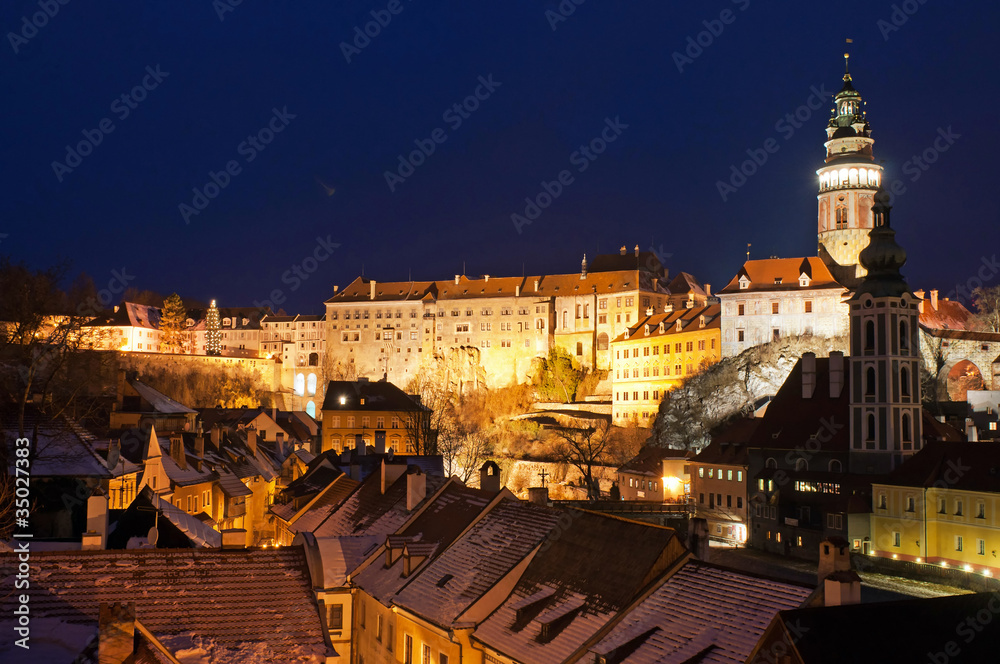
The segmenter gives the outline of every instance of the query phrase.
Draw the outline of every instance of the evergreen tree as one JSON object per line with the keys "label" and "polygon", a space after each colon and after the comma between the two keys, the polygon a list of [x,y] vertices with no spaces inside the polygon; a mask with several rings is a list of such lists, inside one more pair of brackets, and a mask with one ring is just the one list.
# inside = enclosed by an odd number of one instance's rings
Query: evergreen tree
{"label": "evergreen tree", "polygon": [[164,300],[160,320],[160,329],[162,333],[161,342],[161,347],[164,352],[177,353],[184,352],[184,337],[186,329],[187,312],[180,297],[175,293]]}
{"label": "evergreen tree", "polygon": [[221,355],[221,326],[219,310],[216,305],[216,301],[212,300],[206,315],[206,355],[217,356]]}

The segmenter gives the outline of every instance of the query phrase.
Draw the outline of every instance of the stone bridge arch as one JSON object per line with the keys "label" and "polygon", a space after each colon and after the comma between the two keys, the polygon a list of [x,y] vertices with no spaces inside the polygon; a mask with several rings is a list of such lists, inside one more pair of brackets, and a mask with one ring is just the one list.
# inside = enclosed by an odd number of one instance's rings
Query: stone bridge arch
{"label": "stone bridge arch", "polygon": [[969,358],[957,356],[947,359],[937,375],[938,400],[965,401],[967,391],[989,389],[992,376],[992,366],[982,367]]}

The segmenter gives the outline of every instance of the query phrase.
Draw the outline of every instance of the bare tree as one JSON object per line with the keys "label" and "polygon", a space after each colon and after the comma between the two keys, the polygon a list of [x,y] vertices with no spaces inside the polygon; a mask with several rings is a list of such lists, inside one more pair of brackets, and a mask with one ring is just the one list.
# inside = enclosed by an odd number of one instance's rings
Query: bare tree
{"label": "bare tree", "polygon": [[973,300],[977,310],[976,319],[980,326],[986,331],[995,333],[1000,332],[1000,286],[995,286],[991,287],[981,287],[974,290],[972,294]]}
{"label": "bare tree", "polygon": [[558,439],[554,447],[554,452],[558,460],[571,465],[578,469],[583,477],[587,490],[588,499],[595,500],[600,499],[600,487],[594,479],[594,467],[604,465],[610,460],[609,451],[611,426],[609,421],[603,420],[597,424],[581,428],[570,426],[565,426],[552,429]]}

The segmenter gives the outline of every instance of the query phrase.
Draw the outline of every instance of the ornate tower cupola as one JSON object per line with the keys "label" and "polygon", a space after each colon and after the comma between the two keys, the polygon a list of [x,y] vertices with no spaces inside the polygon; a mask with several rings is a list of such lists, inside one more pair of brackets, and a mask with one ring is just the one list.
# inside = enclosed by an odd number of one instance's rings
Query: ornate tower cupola
{"label": "ornate tower cupola", "polygon": [[825,164],[816,172],[819,177],[818,212],[818,234],[819,254],[836,278],[847,287],[854,287],[865,273],[859,262],[859,254],[866,244],[868,231],[873,227],[871,211],[874,194],[881,182],[883,169],[874,162],[871,132],[860,93],[854,88],[848,65],[849,54],[845,54],[844,86],[834,97],[835,104],[826,131],[827,135]]}
{"label": "ornate tower cupola", "polygon": [[879,187],[872,210],[875,226],[869,233],[869,243],[860,253],[860,261],[867,273],[850,300],[850,335],[851,471],[865,473],[885,473],[896,467],[907,457],[919,450],[921,445],[921,400],[919,374],[918,300],[912,295],[900,271],[906,260],[906,252],[895,242],[895,232],[890,225],[889,194]]}

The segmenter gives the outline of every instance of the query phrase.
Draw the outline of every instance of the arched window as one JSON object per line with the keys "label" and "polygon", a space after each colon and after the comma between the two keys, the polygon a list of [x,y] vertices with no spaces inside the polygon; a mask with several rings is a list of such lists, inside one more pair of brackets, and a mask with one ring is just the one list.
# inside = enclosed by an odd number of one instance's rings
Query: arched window
{"label": "arched window", "polygon": [[909,397],[911,392],[910,385],[910,374],[908,368],[904,367],[900,370],[901,393],[904,397]]}
{"label": "arched window", "polygon": [[800,458],[796,460],[795,467],[795,471],[808,471],[808,463],[806,459]]}
{"label": "arched window", "polygon": [[317,376],[311,372],[307,378],[307,385],[306,389],[310,397],[311,396],[315,396],[316,392],[317,384]]}
{"label": "arched window", "polygon": [[868,186],[868,179],[867,175],[868,173],[868,169],[861,169],[859,173],[859,181],[861,185]]}
{"label": "arched window", "polygon": [[842,463],[838,460],[835,459],[830,461],[828,467],[830,472],[842,472]]}
{"label": "arched window", "polygon": [[869,414],[867,418],[867,430],[866,441],[875,441],[876,425],[876,420],[874,414]]}
{"label": "arched window", "polygon": [[911,442],[912,438],[911,422],[909,414],[903,414],[901,422],[901,436],[902,440],[906,442]]}
{"label": "arched window", "polygon": [[836,227],[839,229],[847,228],[848,224],[848,214],[846,206],[841,206],[836,207]]}
{"label": "arched window", "polygon": [[866,387],[865,396],[874,396],[876,391],[876,372],[873,367],[869,367],[866,371]]}
{"label": "arched window", "polygon": [[899,328],[900,344],[901,349],[909,350],[909,340],[908,325],[905,320],[900,322]]}
{"label": "arched window", "polygon": [[583,346],[582,342],[577,342],[576,347],[576,355],[578,356],[582,356],[583,354]]}
{"label": "arched window", "polygon": [[768,468],[772,468],[776,469],[777,468],[777,464],[775,459],[773,458],[769,458],[766,460],[765,467]]}
{"label": "arched window", "polygon": [[849,185],[857,185],[859,176],[857,168],[852,168],[849,172]]}
{"label": "arched window", "polygon": [[294,378],[293,389],[294,393],[299,396],[303,396],[305,393],[305,378],[303,374],[297,373]]}
{"label": "arched window", "polygon": [[870,320],[865,323],[865,351],[875,351],[875,325],[874,321]]}
{"label": "arched window", "polygon": [[846,185],[849,181],[848,168],[841,168],[839,171],[839,180],[842,185]]}
{"label": "arched window", "polygon": [[568,320],[568,311],[564,309],[563,313],[563,317],[562,326],[563,329],[567,329],[569,327]]}
{"label": "arched window", "polygon": [[308,357],[308,366],[318,366],[318,353],[310,353]]}
{"label": "arched window", "polygon": [[311,417],[315,418],[316,412],[316,407],[314,402],[310,400],[306,406],[306,413]]}
{"label": "arched window", "polygon": [[608,350],[609,344],[609,338],[607,334],[602,332],[602,333],[598,335],[597,342],[597,350]]}

